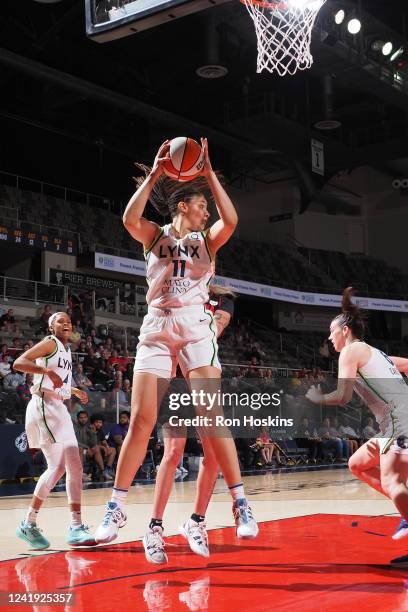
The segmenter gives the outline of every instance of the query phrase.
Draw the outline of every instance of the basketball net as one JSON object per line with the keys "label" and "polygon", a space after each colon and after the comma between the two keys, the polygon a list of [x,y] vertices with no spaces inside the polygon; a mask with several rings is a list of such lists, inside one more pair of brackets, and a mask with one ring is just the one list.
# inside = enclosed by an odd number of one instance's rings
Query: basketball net
{"label": "basketball net", "polygon": [[288,74],[293,75],[298,70],[304,70],[310,68],[314,62],[310,51],[311,37],[313,27],[318,13],[326,0],[287,0],[283,2],[274,2],[266,0],[240,0],[246,7],[254,23],[257,39],[257,73],[267,70],[272,73],[276,72],[281,76]]}

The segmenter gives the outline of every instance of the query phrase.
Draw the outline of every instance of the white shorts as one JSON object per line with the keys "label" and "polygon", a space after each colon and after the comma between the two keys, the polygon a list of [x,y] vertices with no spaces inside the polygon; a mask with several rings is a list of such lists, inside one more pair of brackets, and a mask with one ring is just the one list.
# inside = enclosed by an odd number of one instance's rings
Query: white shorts
{"label": "white shorts", "polygon": [[47,393],[43,396],[33,395],[27,406],[25,421],[25,426],[29,448],[41,448],[50,443],[60,442],[69,443],[75,446],[78,446],[77,440],[70,415],[67,408],[63,402]]}
{"label": "white shorts", "polygon": [[397,438],[393,437],[384,437],[382,438],[374,438],[379,448],[380,454],[384,454],[390,451],[400,454],[408,454],[408,448],[401,447],[397,442]]}
{"label": "white shorts", "polygon": [[141,327],[135,362],[134,371],[154,373],[161,378],[169,379],[175,376],[177,363],[180,365],[183,375],[194,369],[205,366],[212,366],[222,370],[218,358],[218,347],[216,335],[216,325],[212,313],[206,310],[202,304],[180,308],[164,309],[150,307]]}

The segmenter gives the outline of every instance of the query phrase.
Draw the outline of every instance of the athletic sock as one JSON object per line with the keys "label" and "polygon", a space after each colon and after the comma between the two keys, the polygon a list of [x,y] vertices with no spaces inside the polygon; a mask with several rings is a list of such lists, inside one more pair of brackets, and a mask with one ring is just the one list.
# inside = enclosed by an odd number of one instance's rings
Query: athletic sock
{"label": "athletic sock", "polygon": [[245,496],[243,483],[242,482],[235,485],[229,487],[230,492],[234,502],[241,499],[246,499]]}
{"label": "athletic sock", "polygon": [[163,529],[163,523],[162,519],[151,518],[150,524],[149,525],[149,529],[153,530],[152,529],[157,526]]}
{"label": "athletic sock", "polygon": [[125,503],[128,494],[128,490],[126,489],[122,489],[114,487],[113,486],[111,501],[117,503],[120,508],[122,509]]}
{"label": "athletic sock", "polygon": [[193,513],[191,516],[191,520],[195,521],[196,523],[200,523],[205,521],[205,516],[196,514],[197,513]]}
{"label": "athletic sock", "polygon": [[27,514],[25,518],[25,524],[28,525],[33,524],[31,525],[36,525],[37,516],[39,511],[35,509],[30,506],[28,510]]}
{"label": "athletic sock", "polygon": [[78,527],[82,525],[81,510],[77,511],[71,511],[71,527]]}

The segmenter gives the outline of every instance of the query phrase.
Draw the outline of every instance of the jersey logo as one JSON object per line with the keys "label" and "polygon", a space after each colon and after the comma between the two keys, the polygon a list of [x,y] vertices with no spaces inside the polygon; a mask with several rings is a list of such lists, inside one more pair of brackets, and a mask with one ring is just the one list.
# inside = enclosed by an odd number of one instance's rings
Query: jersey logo
{"label": "jersey logo", "polygon": [[68,374],[63,382],[63,384],[67,384],[68,382],[69,376]]}
{"label": "jersey logo", "polygon": [[57,364],[59,368],[72,371],[72,364],[70,360],[59,357],[58,362],[58,364]]}
{"label": "jersey logo", "polygon": [[172,246],[168,245],[165,247],[162,245],[160,245],[159,250],[159,258],[165,258],[181,257],[181,255],[190,256],[192,258],[196,257],[196,258],[200,259],[198,251],[200,245],[195,246],[189,245],[183,247],[179,245]]}

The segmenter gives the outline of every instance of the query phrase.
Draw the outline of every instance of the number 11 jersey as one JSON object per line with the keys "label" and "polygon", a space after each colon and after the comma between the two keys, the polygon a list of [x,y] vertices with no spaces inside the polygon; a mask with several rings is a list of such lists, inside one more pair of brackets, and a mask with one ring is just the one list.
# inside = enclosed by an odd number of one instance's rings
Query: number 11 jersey
{"label": "number 11 jersey", "polygon": [[146,297],[147,305],[157,308],[173,308],[204,304],[208,301],[208,287],[214,272],[214,266],[207,240],[207,230],[201,231],[192,231],[182,238],[177,238],[174,234],[172,225],[168,224],[162,227],[152,243],[145,250],[146,266],[147,270],[146,277],[149,288]]}

